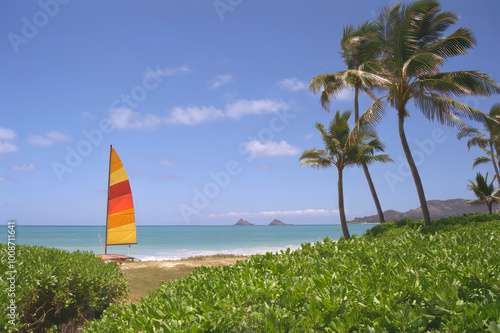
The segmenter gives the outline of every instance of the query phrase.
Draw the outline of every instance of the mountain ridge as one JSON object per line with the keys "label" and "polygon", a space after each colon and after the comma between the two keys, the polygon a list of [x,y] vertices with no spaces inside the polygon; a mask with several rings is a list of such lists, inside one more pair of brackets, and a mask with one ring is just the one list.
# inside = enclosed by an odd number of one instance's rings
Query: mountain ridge
{"label": "mountain ridge", "polygon": [[[427,202],[431,219],[437,219],[466,214],[481,213],[488,213],[487,207],[483,205],[465,206],[462,205],[469,200],[463,199],[449,199],[447,200],[428,200]],[[418,208],[412,209],[406,212],[401,212],[394,210],[388,210],[384,211],[384,216],[386,221],[394,220],[398,221],[404,218],[409,218],[417,220],[423,219],[421,207]],[[379,223],[378,215],[365,216],[361,218],[357,217],[346,223]],[[500,208],[500,205],[494,205],[493,210]]]}

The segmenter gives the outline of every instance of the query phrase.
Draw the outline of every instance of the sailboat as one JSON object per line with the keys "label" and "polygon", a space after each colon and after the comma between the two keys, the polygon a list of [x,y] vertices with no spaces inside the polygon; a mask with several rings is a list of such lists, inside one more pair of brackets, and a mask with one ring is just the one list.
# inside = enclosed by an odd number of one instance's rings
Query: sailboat
{"label": "sailboat", "polygon": [[137,244],[136,235],[135,217],[132,194],[127,174],[119,157],[114,148],[110,145],[110,157],[108,187],[107,212],[106,227],[106,234],[104,255],[99,256],[104,260],[117,260],[121,261],[128,260],[133,260],[134,258],[122,255],[114,255],[108,254],[108,245],[129,245],[129,253],[131,244]]}

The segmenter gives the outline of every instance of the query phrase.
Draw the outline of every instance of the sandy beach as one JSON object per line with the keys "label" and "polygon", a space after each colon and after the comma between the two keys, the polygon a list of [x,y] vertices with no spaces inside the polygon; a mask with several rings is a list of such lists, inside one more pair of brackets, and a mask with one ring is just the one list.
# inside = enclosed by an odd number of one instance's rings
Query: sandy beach
{"label": "sandy beach", "polygon": [[195,257],[177,260],[151,261],[141,261],[125,262],[120,264],[121,271],[127,276],[127,285],[130,290],[130,301],[135,303],[139,301],[150,292],[158,289],[160,282],[166,283],[170,281],[177,280],[185,277],[198,266],[223,266],[235,264],[238,261],[245,260],[249,257],[243,256],[214,255],[210,256]]}
{"label": "sandy beach", "polygon": [[203,258],[189,258],[177,260],[151,261],[138,261],[124,262],[121,266],[122,271],[132,270],[137,269],[152,268],[156,268],[166,270],[173,268],[194,268],[198,266],[222,266],[231,265],[241,260],[245,260],[249,257],[243,256],[233,256],[235,257],[227,256],[222,257],[212,256],[208,256]]}

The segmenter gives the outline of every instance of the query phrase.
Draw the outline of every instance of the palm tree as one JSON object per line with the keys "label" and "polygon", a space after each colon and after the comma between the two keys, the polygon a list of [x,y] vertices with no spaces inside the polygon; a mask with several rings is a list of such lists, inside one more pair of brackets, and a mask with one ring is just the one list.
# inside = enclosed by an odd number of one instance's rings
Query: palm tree
{"label": "palm tree", "polygon": [[459,140],[465,137],[470,137],[467,143],[469,151],[472,146],[476,146],[484,150],[489,157],[483,156],[476,158],[473,164],[473,168],[480,164],[492,162],[495,172],[496,178],[500,187],[500,176],[498,166],[500,147],[500,125],[498,121],[500,120],[500,102],[490,108],[489,114],[484,116],[483,121],[487,134],[481,133],[478,129],[469,127],[463,128],[457,135]]}
{"label": "palm tree", "polygon": [[343,170],[347,167],[358,166],[363,163],[368,164],[375,162],[389,162],[393,160],[385,154],[376,155],[375,152],[381,152],[385,149],[381,140],[377,138],[376,133],[367,121],[360,121],[351,129],[348,122],[351,115],[351,111],[346,111],[341,114],[338,110],[326,130],[322,123],[316,123],[316,127],[321,134],[326,149],[320,150],[312,149],[304,152],[300,157],[301,165],[307,165],[318,168],[326,168],[335,165],[338,171],[338,189],[339,211],[343,234],[346,239],[350,238],[345,214],[343,190]]}
{"label": "palm tree", "polygon": [[[372,22],[367,22],[357,28],[351,25],[345,26],[343,32],[343,36],[340,45],[342,50],[341,55],[348,70],[346,70],[335,73],[329,73],[317,76],[313,78],[308,88],[314,92],[322,91],[320,100],[323,107],[329,112],[330,99],[333,98],[343,90],[350,87],[354,89],[354,119],[356,123],[359,119],[359,94],[360,90],[365,92],[375,99],[371,91],[374,86],[381,86],[388,82],[386,79],[376,74],[381,68],[376,60],[376,56],[381,44],[380,38],[376,34],[376,27]],[[369,186],[377,211],[380,222],[385,222],[384,215],[370,174],[366,164],[362,163],[363,170]]]}
{"label": "palm tree", "polygon": [[483,204],[487,206],[490,216],[492,213],[492,207],[494,203],[500,203],[500,195],[499,197],[500,188],[494,189],[493,185],[494,179],[488,185],[487,177],[488,179],[488,173],[484,179],[481,173],[477,173],[476,178],[476,183],[469,179],[470,185],[466,185],[468,189],[474,192],[478,200],[472,200],[463,204],[466,205],[472,205]]}
{"label": "palm tree", "polygon": [[460,127],[464,126],[459,116],[479,121],[483,119],[481,112],[452,98],[468,95],[485,96],[500,92],[500,85],[487,74],[476,71],[439,72],[440,68],[449,58],[460,55],[465,55],[476,43],[471,28],[460,28],[448,36],[443,36],[447,29],[458,21],[458,17],[453,11],[441,11],[440,2],[433,0],[422,0],[407,4],[400,3],[382,9],[376,21],[379,35],[383,40],[380,59],[384,69],[384,77],[391,81],[387,85],[388,95],[377,99],[362,116],[377,123],[386,112],[381,106],[384,99],[397,111],[400,141],[410,168],[418,194],[425,224],[430,225],[431,221],[422,183],[408,144],[404,128],[404,122],[409,117],[408,102],[413,101],[416,108],[423,113],[426,118],[453,127]]}

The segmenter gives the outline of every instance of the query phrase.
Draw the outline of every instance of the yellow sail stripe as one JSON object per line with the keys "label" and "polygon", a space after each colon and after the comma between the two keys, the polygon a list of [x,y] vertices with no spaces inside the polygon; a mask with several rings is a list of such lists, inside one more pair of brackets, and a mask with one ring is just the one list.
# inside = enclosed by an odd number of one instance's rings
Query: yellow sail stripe
{"label": "yellow sail stripe", "polygon": [[137,244],[136,237],[136,229],[134,224],[128,224],[108,230],[107,241],[107,245],[131,244]]}
{"label": "yellow sail stripe", "polygon": [[112,186],[123,181],[129,180],[128,179],[125,169],[123,167],[110,174],[110,186]]}

